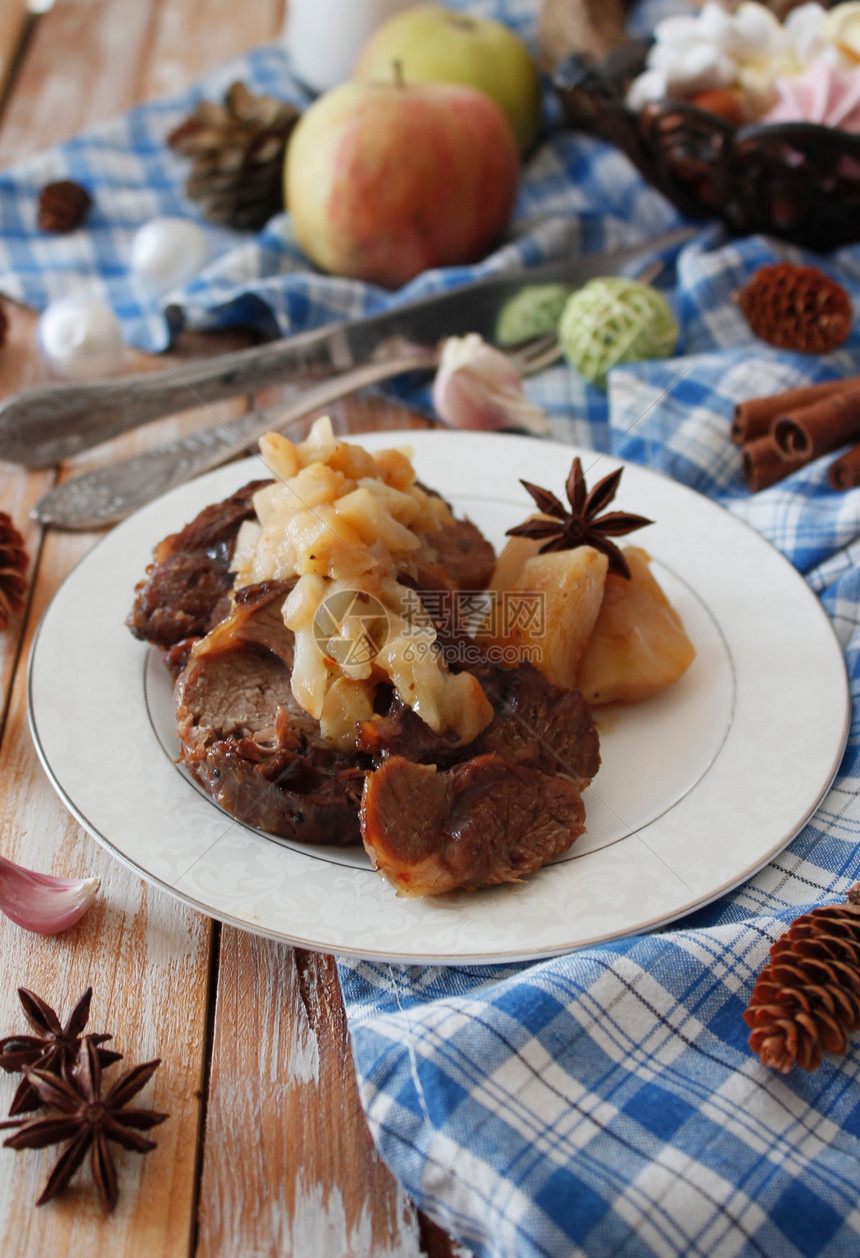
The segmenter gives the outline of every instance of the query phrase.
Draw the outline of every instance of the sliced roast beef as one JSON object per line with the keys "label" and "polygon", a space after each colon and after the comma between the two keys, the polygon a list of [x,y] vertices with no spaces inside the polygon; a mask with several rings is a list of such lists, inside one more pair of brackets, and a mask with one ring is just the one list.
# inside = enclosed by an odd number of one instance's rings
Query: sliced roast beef
{"label": "sliced roast beef", "polygon": [[166,538],[157,546],[144,578],[136,587],[134,604],[126,623],[136,637],[153,643],[162,648],[169,668],[174,675],[183,667],[194,640],[203,636],[229,612],[233,576],[229,566],[241,522],[254,517],[253,494],[267,481],[254,481],[220,503],[207,507],[181,531]]}
{"label": "sliced roast beef", "polygon": [[323,743],[318,722],[295,703],[290,686],[294,639],[279,613],[290,585],[271,582],[238,591],[234,611],[194,647],[188,663],[177,679],[175,701],[181,759],[217,803],[242,822],[276,834],[318,844],[351,844],[360,842],[358,811],[366,760],[337,751]]}
{"label": "sliced roast beef", "polygon": [[462,591],[486,589],[497,558],[491,544],[471,521],[463,519],[444,526],[436,532],[424,534],[424,543],[432,558],[419,566],[419,582],[428,589],[451,588]]}
{"label": "sliced roast beef", "polygon": [[496,753],[515,763],[539,769],[546,774],[559,773],[571,776],[582,789],[593,779],[600,765],[599,739],[588,704],[579,691],[565,691],[553,685],[534,667],[526,662],[513,669],[504,669],[485,662],[474,669],[494,708],[494,716],[476,740],[464,746],[455,746],[443,736],[437,735],[393,692],[386,713],[360,724],[359,746],[380,764],[389,754],[446,767],[473,756]]}
{"label": "sliced roast beef", "polygon": [[567,850],[584,829],[584,808],[578,788],[569,778],[517,765],[496,754],[476,756],[446,772],[393,755],[365,779],[361,813],[363,842],[375,866],[402,895],[419,896],[517,881]]}

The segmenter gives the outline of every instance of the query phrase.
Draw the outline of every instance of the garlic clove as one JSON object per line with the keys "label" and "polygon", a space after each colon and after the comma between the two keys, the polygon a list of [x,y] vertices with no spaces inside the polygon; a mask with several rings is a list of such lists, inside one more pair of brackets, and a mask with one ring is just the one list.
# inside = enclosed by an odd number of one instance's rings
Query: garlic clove
{"label": "garlic clove", "polygon": [[210,261],[210,247],[207,235],[201,226],[194,221],[175,217],[163,216],[151,219],[137,230],[131,246],[130,267],[133,274],[147,285],[156,296],[162,296],[192,279]]}
{"label": "garlic clove", "polygon": [[67,929],[76,923],[92,904],[100,886],[100,879],[95,876],[82,879],[62,878],[33,871],[0,857],[0,911],[23,928],[41,934],[55,934]]}
{"label": "garlic clove", "polygon": [[125,347],[119,322],[112,308],[105,301],[86,293],[57,298],[44,310],[37,324],[37,342],[42,355],[54,371],[62,377],[73,379],[113,375],[120,370],[125,354]]}
{"label": "garlic clove", "polygon": [[489,345],[477,334],[470,334],[463,338],[451,337],[444,342],[432,392],[433,404],[440,418],[452,427],[474,430],[495,431],[517,428],[540,436],[549,433],[549,425],[543,410],[526,397],[521,377],[504,354]]}

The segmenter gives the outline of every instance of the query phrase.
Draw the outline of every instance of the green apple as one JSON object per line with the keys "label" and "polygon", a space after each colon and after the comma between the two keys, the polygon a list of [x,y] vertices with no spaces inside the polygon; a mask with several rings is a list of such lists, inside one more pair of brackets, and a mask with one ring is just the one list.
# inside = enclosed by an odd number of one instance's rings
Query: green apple
{"label": "green apple", "polygon": [[395,15],[377,28],[359,55],[351,77],[365,81],[393,79],[399,66],[406,83],[440,81],[467,84],[485,91],[499,104],[509,117],[521,152],[529,151],[536,137],[541,123],[541,90],[537,66],[522,40],[508,27],[498,21],[460,14],[436,4],[422,4]]}
{"label": "green apple", "polygon": [[521,163],[508,116],[485,92],[466,85],[442,83],[382,83],[349,81],[320,96],[304,113],[290,136],[285,165],[285,196],[297,242],[309,258],[325,271],[396,288],[429,267],[470,263],[485,255],[504,230],[515,200]]}

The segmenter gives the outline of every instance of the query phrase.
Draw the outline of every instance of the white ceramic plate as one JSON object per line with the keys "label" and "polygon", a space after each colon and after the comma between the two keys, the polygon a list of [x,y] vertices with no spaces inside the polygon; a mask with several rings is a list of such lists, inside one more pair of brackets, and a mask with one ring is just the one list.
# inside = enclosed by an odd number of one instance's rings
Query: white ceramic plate
{"label": "white ceramic plate", "polygon": [[[309,948],[391,960],[472,964],[539,957],[665,924],[745,880],[783,848],[811,815],[833,780],[847,736],[850,703],[842,652],[819,602],[784,558],[744,524],[697,494],[653,472],[627,464],[618,497],[621,506],[658,522],[629,539],[645,546],[698,651],[695,662],[679,684],[648,702],[599,714],[603,766],[586,795],[588,831],[568,856],[517,885],[419,900],[401,900],[371,868],[362,849],[330,850],[276,840],[230,819],[176,767],[169,683],[156,653],[133,639],[123,623],[155,543],[265,469],[250,459],[179,488],[121,524],[90,552],[63,584],[43,618],[30,660],[29,695],[31,727],[40,757],[57,791],[80,822],[118,858],[183,901],[222,921]],[[518,477],[561,491],[572,457],[580,452],[590,483],[619,465],[617,461],[557,444],[512,436],[420,432],[362,436],[366,446],[410,445],[419,476],[477,522],[497,547],[533,506]]]}

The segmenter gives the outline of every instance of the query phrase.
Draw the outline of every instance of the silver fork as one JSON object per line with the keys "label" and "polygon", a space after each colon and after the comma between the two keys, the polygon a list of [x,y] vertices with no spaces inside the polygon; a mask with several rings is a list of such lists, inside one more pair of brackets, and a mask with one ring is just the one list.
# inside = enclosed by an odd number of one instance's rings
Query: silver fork
{"label": "silver fork", "polygon": [[[61,484],[44,496],[31,511],[32,517],[43,524],[76,532],[110,526],[169,490],[193,478],[255,451],[259,438],[269,431],[285,429],[317,410],[373,384],[410,372],[435,370],[439,363],[440,349],[405,345],[398,357],[359,365],[303,392],[293,403],[256,410],[164,444],[142,454],[113,462]],[[555,333],[548,333],[507,349],[506,356],[522,377],[532,375],[557,361],[563,354]]]}

